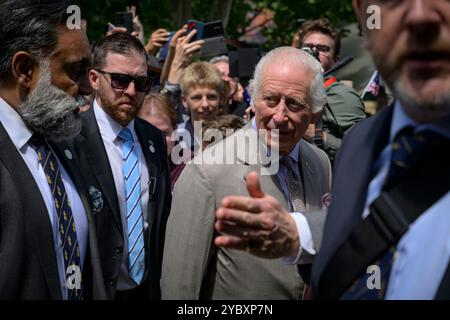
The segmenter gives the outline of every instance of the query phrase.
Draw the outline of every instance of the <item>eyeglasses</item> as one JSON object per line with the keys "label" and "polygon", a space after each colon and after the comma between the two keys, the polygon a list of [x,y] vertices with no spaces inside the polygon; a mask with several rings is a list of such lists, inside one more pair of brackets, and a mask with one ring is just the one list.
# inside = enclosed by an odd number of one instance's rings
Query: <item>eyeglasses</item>
{"label": "eyeglasses", "polygon": [[128,88],[129,84],[133,81],[135,85],[136,90],[140,92],[146,92],[150,89],[155,78],[154,77],[146,76],[133,77],[133,76],[126,74],[113,73],[102,71],[104,70],[94,69],[98,72],[104,74],[109,75],[111,80],[110,83],[112,88],[120,90],[124,90]]}
{"label": "eyeglasses", "polygon": [[316,51],[324,53],[326,53],[330,52],[331,48],[329,46],[325,45],[321,45],[319,44],[317,45],[309,43],[306,43],[302,45],[302,48],[309,48]]}

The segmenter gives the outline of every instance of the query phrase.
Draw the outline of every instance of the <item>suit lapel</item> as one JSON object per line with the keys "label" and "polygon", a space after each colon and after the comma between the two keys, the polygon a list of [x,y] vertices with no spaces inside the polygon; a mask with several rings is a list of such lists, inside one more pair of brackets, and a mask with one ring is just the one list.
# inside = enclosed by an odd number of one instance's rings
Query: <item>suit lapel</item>
{"label": "suit lapel", "polygon": [[53,233],[48,213],[44,201],[37,185],[28,167],[9,138],[1,123],[0,125],[0,157],[10,173],[14,176],[16,185],[15,190],[20,190],[23,195],[22,200],[23,211],[26,216],[27,225],[26,229],[31,231],[31,236],[34,239],[33,244],[39,260],[52,299],[58,300],[62,299],[62,295],[57,266],[55,250],[53,238]]}
{"label": "suit lapel", "polygon": [[83,122],[83,128],[78,142],[83,146],[83,150],[86,150],[85,155],[94,174],[101,188],[113,214],[113,218],[119,230],[123,234],[119,205],[117,196],[117,192],[115,188],[115,184],[108,158],[103,142],[94,114],[93,108],[92,106],[89,110],[82,114]]}
{"label": "suit lapel", "polygon": [[300,143],[300,167],[304,192],[305,192],[305,197],[304,201],[307,212],[308,211],[318,208],[312,208],[312,206],[318,202],[315,200],[321,197],[320,190],[317,189],[320,185],[317,180],[318,178],[315,168],[314,164],[311,160],[311,156],[309,148],[301,146],[308,143],[302,140],[298,143]]}
{"label": "suit lapel", "polygon": [[142,120],[138,118],[135,118],[135,130],[139,140],[146,163],[148,169],[149,179],[149,192],[148,215],[148,230],[152,230],[152,226],[155,219],[156,207],[153,200],[154,200],[156,196],[157,186],[163,178],[161,174],[161,165],[159,162],[159,156],[158,156],[160,152],[165,152],[165,150],[158,150],[152,136],[151,137],[150,131],[145,129],[146,123]]}

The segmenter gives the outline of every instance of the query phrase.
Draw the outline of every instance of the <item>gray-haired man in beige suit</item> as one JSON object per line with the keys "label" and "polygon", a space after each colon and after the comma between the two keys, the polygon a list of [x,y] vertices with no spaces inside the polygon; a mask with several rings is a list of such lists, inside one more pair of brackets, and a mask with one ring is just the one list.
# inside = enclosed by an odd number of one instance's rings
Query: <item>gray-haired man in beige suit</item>
{"label": "gray-haired man in beige suit", "polygon": [[[326,205],[331,185],[331,167],[325,153],[301,139],[322,108],[324,97],[320,64],[309,54],[295,48],[283,47],[269,52],[257,65],[251,87],[255,117],[247,126],[230,137],[210,147],[186,166],[174,189],[172,208],[167,226],[161,283],[162,299],[298,299],[302,297],[304,285],[297,270],[296,261],[270,260],[259,258],[244,252],[216,247],[213,242],[215,235],[214,227],[216,210],[221,206],[223,198],[228,195],[239,195],[248,196],[246,177],[250,172],[255,171],[261,174],[261,186],[265,193],[272,196],[292,212],[296,225],[303,230],[299,237],[308,237],[309,241],[297,239],[305,251],[314,254],[321,242],[320,235],[325,215],[314,212]],[[303,263],[308,263],[308,255],[302,254]],[[270,149],[270,162],[264,160]],[[221,159],[227,164],[218,164]]]}

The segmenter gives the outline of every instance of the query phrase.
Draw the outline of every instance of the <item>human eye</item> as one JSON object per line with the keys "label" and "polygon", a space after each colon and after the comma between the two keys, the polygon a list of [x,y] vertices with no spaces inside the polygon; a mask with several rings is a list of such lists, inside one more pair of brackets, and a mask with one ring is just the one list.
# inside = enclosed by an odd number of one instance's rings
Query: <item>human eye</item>
{"label": "human eye", "polygon": [[207,95],[207,99],[210,100],[214,101],[218,99],[218,96],[214,94],[215,95]]}
{"label": "human eye", "polygon": [[291,98],[287,98],[286,100],[286,104],[287,106],[290,110],[295,112],[303,110],[308,108],[308,107],[305,103],[298,99]]}
{"label": "human eye", "polygon": [[279,102],[280,98],[278,96],[272,95],[265,95],[263,98],[264,101],[266,105],[270,106],[268,107],[273,107],[277,105]]}

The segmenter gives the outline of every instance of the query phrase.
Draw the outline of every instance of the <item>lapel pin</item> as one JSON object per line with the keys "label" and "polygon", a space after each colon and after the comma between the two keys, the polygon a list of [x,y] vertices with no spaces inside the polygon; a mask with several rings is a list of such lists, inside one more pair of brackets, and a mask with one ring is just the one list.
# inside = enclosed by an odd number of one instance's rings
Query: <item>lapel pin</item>
{"label": "lapel pin", "polygon": [[99,190],[92,186],[89,189],[89,193],[91,197],[92,201],[92,205],[94,214],[100,212],[103,208],[104,203],[103,200],[102,194]]}
{"label": "lapel pin", "polygon": [[72,160],[73,157],[71,151],[67,149],[64,151],[66,157],[70,160]]}
{"label": "lapel pin", "polygon": [[148,140],[149,145],[149,149],[151,153],[155,153],[156,150],[155,149],[154,144],[152,140]]}

